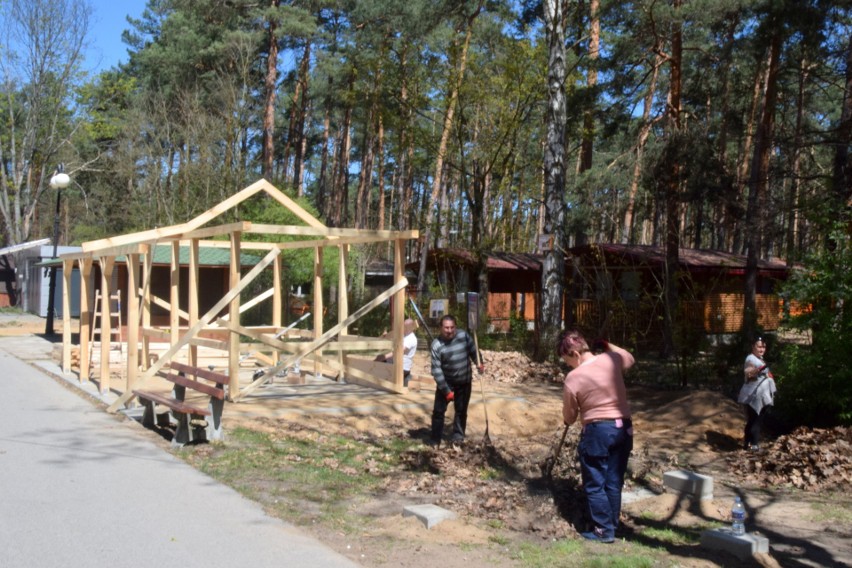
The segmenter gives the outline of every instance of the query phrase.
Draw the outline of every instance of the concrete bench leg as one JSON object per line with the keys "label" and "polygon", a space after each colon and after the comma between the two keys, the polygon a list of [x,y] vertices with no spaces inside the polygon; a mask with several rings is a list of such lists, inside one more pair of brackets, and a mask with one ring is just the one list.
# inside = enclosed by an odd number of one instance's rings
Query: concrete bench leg
{"label": "concrete bench leg", "polygon": [[146,399],[140,398],[140,402],[143,404],[144,408],[142,420],[142,425],[148,428],[154,429],[155,427],[166,428],[170,426],[169,412],[157,414],[156,415],[154,402]]}
{"label": "concrete bench leg", "polygon": [[207,426],[205,434],[207,440],[224,440],[224,435],[222,427],[222,416],[224,405],[224,401],[213,397],[212,396],[208,407],[211,413],[211,415],[207,417]]}
{"label": "concrete bench leg", "polygon": [[177,422],[177,426],[172,441],[172,447],[181,447],[192,440],[189,422],[189,416],[184,413],[173,412],[174,415]]}

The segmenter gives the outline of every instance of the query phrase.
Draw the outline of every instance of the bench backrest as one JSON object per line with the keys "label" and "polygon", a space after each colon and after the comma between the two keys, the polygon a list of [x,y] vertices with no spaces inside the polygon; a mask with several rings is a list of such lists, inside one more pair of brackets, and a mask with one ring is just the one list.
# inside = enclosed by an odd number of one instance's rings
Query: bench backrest
{"label": "bench backrest", "polygon": [[170,362],[168,366],[173,370],[184,373],[186,375],[190,375],[212,381],[222,385],[227,385],[229,382],[229,378],[227,375],[206,369],[191,366],[177,362]]}
{"label": "bench backrest", "polygon": [[175,362],[170,362],[169,367],[172,372],[167,372],[163,370],[157,372],[157,375],[173,383],[208,395],[224,401],[224,389],[220,387],[201,382],[190,377],[193,376],[211,381],[223,386],[229,383],[227,375]]}

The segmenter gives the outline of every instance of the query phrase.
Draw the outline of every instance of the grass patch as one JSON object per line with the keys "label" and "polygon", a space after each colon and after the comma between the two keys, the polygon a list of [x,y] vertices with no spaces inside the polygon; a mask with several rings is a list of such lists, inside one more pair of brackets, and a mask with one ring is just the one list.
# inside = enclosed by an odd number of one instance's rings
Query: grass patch
{"label": "grass patch", "polygon": [[811,506],[814,510],[811,516],[812,520],[822,522],[833,522],[841,524],[848,524],[852,523],[852,510],[849,509],[838,503],[832,502],[827,503],[816,503]]}
{"label": "grass patch", "polygon": [[526,568],[549,568],[555,566],[562,568],[647,568],[660,565],[660,554],[649,550],[647,553],[643,547],[630,547],[631,552],[625,552],[617,545],[598,545],[576,540],[565,539],[557,541],[551,546],[541,546],[529,543],[525,543],[517,547],[512,554],[513,558]]}
{"label": "grass patch", "polygon": [[[227,443],[204,446],[202,451],[184,450],[180,453],[188,462],[212,477],[231,486],[247,497],[261,503],[273,514],[304,525],[317,520],[344,532],[363,523],[363,519],[353,517],[347,512],[349,503],[366,497],[379,485],[384,474],[399,465],[399,455],[412,445],[397,441],[362,441],[310,432],[301,432],[297,438],[245,428],[237,428],[230,432]],[[306,502],[314,506],[306,508]]]}
{"label": "grass patch", "polygon": [[656,540],[663,544],[668,544],[680,546],[697,544],[700,540],[700,530],[667,527],[665,528],[649,528],[642,529],[642,536]]}

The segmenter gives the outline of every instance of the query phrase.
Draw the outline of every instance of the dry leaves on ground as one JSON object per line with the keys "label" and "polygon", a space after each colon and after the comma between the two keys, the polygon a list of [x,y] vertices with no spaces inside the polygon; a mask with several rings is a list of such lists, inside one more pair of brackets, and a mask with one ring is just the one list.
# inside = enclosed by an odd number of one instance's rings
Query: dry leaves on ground
{"label": "dry leaves on ground", "polygon": [[729,458],[729,465],[732,471],[748,480],[764,486],[780,486],[787,485],[806,490],[815,491],[830,489],[848,489],[852,484],[852,428],[812,429],[801,427],[789,434],[778,438],[758,452],[739,452]]}

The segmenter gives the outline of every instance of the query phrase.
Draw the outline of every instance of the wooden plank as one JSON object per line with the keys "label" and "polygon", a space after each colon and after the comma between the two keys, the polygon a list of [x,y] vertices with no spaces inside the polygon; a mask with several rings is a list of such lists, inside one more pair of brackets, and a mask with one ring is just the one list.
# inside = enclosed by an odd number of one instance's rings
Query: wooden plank
{"label": "wooden plank", "polygon": [[286,195],[264,179],[257,183],[264,183],[264,191],[274,199],[283,205],[309,226],[316,227],[324,227],[326,226],[309,213]]}
{"label": "wooden plank", "polygon": [[[314,269],[313,292],[313,330],[315,339],[323,335],[323,298],[322,294],[323,286],[323,280],[322,276],[323,268],[323,249],[319,247],[314,249]],[[322,359],[322,350],[318,349],[315,361],[314,370],[315,376],[322,376],[322,371],[321,361]]]}
{"label": "wooden plank", "polygon": [[131,394],[157,403],[170,408],[178,412],[186,414],[197,415],[210,416],[211,412],[207,409],[199,408],[173,398],[170,398],[153,392],[140,390],[128,391]]}
{"label": "wooden plank", "polygon": [[[186,240],[207,239],[218,236],[228,235],[235,231],[242,232],[251,227],[251,222],[247,221],[231,223],[200,229],[192,230],[174,237],[180,240]],[[227,242],[225,241],[217,241],[220,242]]]}
{"label": "wooden plank", "polygon": [[180,286],[180,264],[179,257],[180,241],[172,241],[171,246],[170,269],[170,305],[176,309],[169,311],[171,338],[170,343],[173,344],[179,340],[180,326],[179,308]]}
{"label": "wooden plank", "polygon": [[85,382],[89,380],[91,363],[89,355],[92,319],[91,307],[92,287],[91,276],[93,264],[93,259],[87,258],[80,261],[80,307],[81,311],[80,318],[80,374],[79,378],[80,382]]}
{"label": "wooden plank", "polygon": [[341,328],[356,321],[376,307],[384,302],[395,293],[404,288],[408,283],[407,279],[403,279],[360,308],[344,321],[334,326],[317,339],[305,344],[305,348],[299,349],[296,353],[285,358],[276,365],[268,370],[261,376],[245,387],[237,395],[232,394],[232,400],[238,401],[257,388],[269,378],[280,370],[287,367],[307,353],[316,352],[338,334]]}
{"label": "wooden plank", "polygon": [[219,399],[224,401],[224,390],[220,388],[180,375],[176,373],[169,373],[162,370],[157,372],[157,376],[165,379],[175,384]]}
{"label": "wooden plank", "polygon": [[[380,240],[415,239],[419,237],[419,230],[413,230],[405,231],[375,230],[320,227],[307,227],[292,225],[279,225],[252,223],[249,233],[284,235],[294,235],[332,237],[370,238]],[[331,244],[337,245],[339,243],[335,242]]]}
{"label": "wooden plank", "polygon": [[[238,295],[247,286],[267,267],[281,251],[273,250],[268,253],[254,268],[242,278],[237,286],[232,288],[206,313],[202,316],[197,324],[188,330],[182,339],[176,344],[172,346],[152,365],[140,377],[140,381],[147,381],[164,366],[167,361],[185,345],[225,307],[230,303],[234,296]],[[126,403],[134,394],[128,390],[116,399],[107,409],[110,413],[115,413],[119,407]]]}
{"label": "wooden plank", "polygon": [[[141,302],[141,325],[143,330],[151,327],[151,279],[153,264],[153,248],[148,246],[143,254],[142,271],[142,289],[140,290]],[[146,369],[149,365],[150,347],[150,340],[143,332],[142,337],[142,368]]]}
{"label": "wooden plank", "polygon": [[[149,244],[158,240],[179,235],[192,229],[186,224],[180,224],[171,226],[121,235],[82,243],[81,247],[84,253],[96,253],[100,256],[116,256],[117,247],[128,246],[132,247],[142,244]],[[135,252],[128,249],[126,252]]]}
{"label": "wooden plank", "polygon": [[[274,288],[268,289],[251,300],[245,303],[240,306],[239,313],[241,314],[270,297],[274,295]],[[229,319],[230,314],[227,314],[220,319]]]}
{"label": "wooden plank", "polygon": [[[274,327],[279,328],[282,326],[283,296],[282,291],[283,286],[282,275],[282,264],[280,256],[275,259],[273,266],[273,308],[272,323]],[[271,361],[266,364],[271,365],[277,364],[278,360],[278,352],[274,351]]]}
{"label": "wooden plank", "polygon": [[[230,348],[229,349],[229,362],[228,367],[231,380],[229,387],[229,392],[233,393],[239,391],[239,362],[240,356],[239,345],[240,337],[232,333],[229,337]],[[241,233],[234,231],[231,235],[230,264],[229,277],[229,285],[232,289],[239,282],[241,266],[240,255]],[[240,294],[236,294],[231,300],[229,304],[229,320],[237,324],[240,324],[240,308],[241,301]]]}
{"label": "wooden plank", "polygon": [[[283,242],[279,243],[257,242],[243,242],[242,247],[245,250],[269,250],[272,248],[278,248],[283,250],[313,248],[327,246],[336,246],[339,244],[367,244],[396,241],[396,238],[380,238],[373,236],[361,236],[357,237],[334,237],[333,241],[328,238],[305,240]],[[230,243],[223,241],[203,241],[202,246],[212,248],[230,248]],[[294,232],[302,232],[303,227],[295,227]]]}
{"label": "wooden plank", "polygon": [[63,260],[62,302],[63,309],[62,312],[63,316],[62,331],[62,356],[61,360],[62,370],[64,374],[69,374],[71,369],[71,313],[70,309],[71,305],[70,298],[71,284],[74,262],[73,260]]}
{"label": "wooden plank", "polygon": [[138,373],[139,364],[139,303],[138,284],[140,273],[140,256],[136,254],[131,254],[126,257],[126,263],[128,276],[127,323],[127,389],[132,390],[135,385]]}
{"label": "wooden plank", "polygon": [[[199,306],[199,280],[200,258],[199,238],[194,238],[190,240],[189,251],[188,282],[188,324],[191,328],[198,322]],[[189,361],[191,365],[197,365],[198,361],[198,351],[196,343],[190,342],[189,349]]]}
{"label": "wooden plank", "polygon": [[178,309],[172,310],[171,303],[151,294],[150,297],[150,303],[154,304],[168,311],[172,314],[176,313],[180,319],[189,322],[189,316],[188,312]]}
{"label": "wooden plank", "polygon": [[[396,389],[403,389],[404,377],[403,362],[404,324],[405,291],[403,288],[393,296],[392,306],[393,310],[392,317],[392,336],[394,344],[393,351],[393,364]],[[403,254],[405,243],[403,239],[395,241],[394,256],[394,281],[397,282],[404,277],[404,265]]]}
{"label": "wooden plank", "polygon": [[169,364],[169,368],[173,370],[215,382],[222,385],[226,385],[230,380],[229,376],[224,374],[190,365],[186,365],[172,360]]}
{"label": "wooden plank", "polygon": [[[192,346],[200,346],[225,351],[229,350],[229,343],[226,341],[211,339],[212,338],[195,337],[190,340],[189,345]],[[196,360],[193,364],[197,364]]]}
{"label": "wooden plank", "polygon": [[115,259],[111,257],[100,257],[99,262],[101,269],[101,305],[100,328],[101,355],[100,368],[100,392],[105,393],[109,391],[110,387],[110,376],[109,357],[111,348],[112,330],[112,322],[110,312],[111,298],[111,290],[110,285]]}

